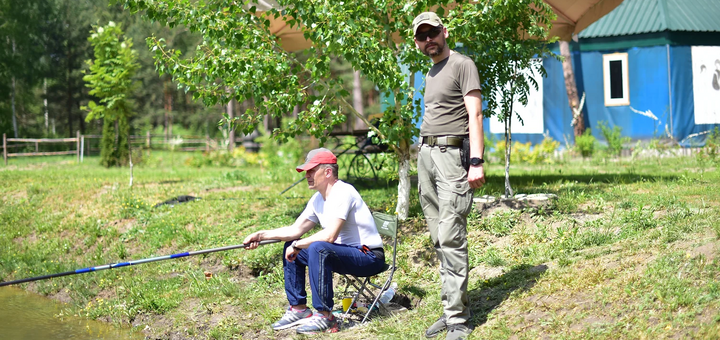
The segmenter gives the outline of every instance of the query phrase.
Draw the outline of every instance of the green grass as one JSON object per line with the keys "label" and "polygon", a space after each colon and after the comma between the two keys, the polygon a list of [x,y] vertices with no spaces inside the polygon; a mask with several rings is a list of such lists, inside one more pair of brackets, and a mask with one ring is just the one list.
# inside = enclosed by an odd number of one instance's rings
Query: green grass
{"label": "green grass", "polygon": [[[553,193],[559,196],[551,207],[518,211],[498,210],[471,213],[468,224],[471,271],[469,293],[476,329],[470,339],[542,338],[565,339],[719,338],[720,334],[720,173],[713,163],[691,157],[657,160],[566,160],[560,165],[512,165],[510,178],[516,193]],[[95,156],[78,165],[73,157],[16,158],[0,171],[0,276],[4,281],[141,258],[236,244],[252,231],[288,225],[301,213],[311,193],[302,182],[280,197],[279,193],[301,177],[293,170],[298,161],[273,150],[262,152],[259,164],[239,167],[193,166],[206,163],[199,154],[160,152],[145,155],[134,171],[134,188],[128,188],[129,169],[103,169]],[[276,334],[267,326],[281,316],[285,303],[280,256],[282,245],[272,244],[253,251],[236,250],[23,284],[23,288],[70,302],[65,312],[142,329],[149,324],[154,338],[217,339],[294,337],[293,332]],[[402,225],[396,281],[400,292],[414,300],[413,309],[395,316],[375,319],[367,326],[331,335],[335,338],[417,339],[441,313],[437,264],[414,188],[409,218]],[[393,211],[398,190],[392,178],[375,183],[360,182],[356,185],[372,210]],[[488,164],[487,185],[475,193],[498,196],[503,193],[503,167]],[[153,206],[178,195],[195,195],[203,199],[172,206]]]}

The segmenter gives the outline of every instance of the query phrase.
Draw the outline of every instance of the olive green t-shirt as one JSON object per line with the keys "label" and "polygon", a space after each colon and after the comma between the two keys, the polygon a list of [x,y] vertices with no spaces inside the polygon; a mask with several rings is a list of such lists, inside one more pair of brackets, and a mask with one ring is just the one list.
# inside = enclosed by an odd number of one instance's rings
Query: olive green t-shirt
{"label": "olive green t-shirt", "polygon": [[426,83],[424,96],[425,110],[420,132],[420,136],[464,136],[469,134],[468,121],[468,114],[463,99],[471,90],[480,90],[479,74],[473,60],[466,56],[456,52],[451,54],[448,58],[434,65],[426,75],[425,83]]}

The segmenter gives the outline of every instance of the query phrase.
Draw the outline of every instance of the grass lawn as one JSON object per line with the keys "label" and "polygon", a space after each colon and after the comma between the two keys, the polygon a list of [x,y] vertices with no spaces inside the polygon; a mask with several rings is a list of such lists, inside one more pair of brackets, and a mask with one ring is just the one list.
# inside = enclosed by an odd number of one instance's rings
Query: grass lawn
{"label": "grass lawn", "polygon": [[[720,175],[716,163],[693,157],[664,159],[591,161],[569,160],[550,165],[512,165],[511,178],[516,193],[554,193],[559,197],[548,209],[474,211],[470,217],[468,231],[471,269],[469,292],[475,330],[470,339],[593,339],[720,338]],[[129,169],[103,169],[92,156],[79,165],[72,157],[11,159],[8,167],[0,167],[0,280],[7,281],[123,261],[237,244],[251,231],[292,224],[312,193],[303,181],[280,197],[279,193],[302,176],[293,171],[298,159],[272,154],[260,165],[216,166],[198,154],[152,152],[134,170],[134,186],[129,189]],[[303,338],[291,331],[275,332],[268,326],[282,315],[285,304],[280,257],[281,244],[272,244],[253,251],[236,250],[29,283],[21,287],[67,303],[64,312],[133,327],[154,339]],[[399,250],[400,269],[395,273],[400,295],[408,298],[410,310],[388,317],[377,317],[367,325],[329,335],[340,339],[418,339],[442,312],[436,261],[414,188],[409,218],[402,223]],[[397,185],[388,179],[375,183],[356,183],[372,210],[394,211]],[[503,190],[503,165],[487,165],[488,184],[475,195],[500,195]],[[192,195],[203,199],[173,206],[156,204],[180,195]]]}

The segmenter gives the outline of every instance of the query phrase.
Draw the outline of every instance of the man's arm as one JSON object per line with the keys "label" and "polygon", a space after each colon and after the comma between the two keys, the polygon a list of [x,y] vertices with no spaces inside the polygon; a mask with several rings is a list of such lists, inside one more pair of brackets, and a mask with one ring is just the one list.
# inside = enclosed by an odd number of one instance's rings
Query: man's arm
{"label": "man's arm", "polygon": [[321,241],[329,242],[330,243],[334,243],[338,236],[340,232],[341,228],[345,221],[339,218],[334,218],[324,229],[306,238],[301,239],[296,243],[296,247],[303,249],[309,247],[311,243]]}
{"label": "man's arm", "polygon": [[260,241],[267,240],[272,240],[291,241],[299,238],[314,227],[316,223],[308,219],[304,219],[302,220],[297,220],[293,225],[285,227],[269,230],[264,230],[258,231],[247,236],[243,242],[246,246],[245,249],[256,249]]}
{"label": "man's arm", "polygon": [[342,226],[345,221],[339,218],[335,218],[326,225],[324,229],[306,238],[300,239],[294,244],[294,247],[289,247],[286,249],[285,258],[290,262],[294,261],[300,249],[308,248],[313,242],[323,241],[331,243],[334,243],[338,236]]}
{"label": "man's arm", "polygon": [[[483,125],[482,102],[480,90],[473,90],[463,97],[466,109],[468,113],[470,148],[470,157],[483,158],[484,150],[484,134]],[[472,188],[480,188],[485,182],[483,163],[477,166],[470,166],[468,173],[468,182]]]}

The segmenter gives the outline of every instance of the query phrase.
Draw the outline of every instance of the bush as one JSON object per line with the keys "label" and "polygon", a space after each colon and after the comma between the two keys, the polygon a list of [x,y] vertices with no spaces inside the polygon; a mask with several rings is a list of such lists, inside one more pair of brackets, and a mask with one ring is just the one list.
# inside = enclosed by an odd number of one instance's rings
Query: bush
{"label": "bush", "polygon": [[[560,145],[560,143],[549,137],[545,137],[541,143],[534,146],[532,146],[531,142],[524,143],[514,142],[511,154],[511,162],[513,159],[522,163],[537,164],[545,162],[546,163],[551,162],[553,153],[555,152]],[[490,153],[491,157],[498,159],[498,161],[504,161],[505,157],[505,141],[501,140],[495,145],[494,150]]]}
{"label": "bush", "polygon": [[577,152],[585,158],[590,157],[594,154],[596,141],[595,137],[592,134],[590,129],[586,129],[582,135],[575,138],[575,151]]}
{"label": "bush", "polygon": [[712,132],[710,132],[705,142],[705,147],[700,149],[697,155],[699,161],[704,162],[709,162],[714,163],[718,161],[718,155],[720,155],[720,128],[716,127]]}
{"label": "bush", "polygon": [[243,147],[236,147],[231,153],[225,150],[217,150],[205,153],[197,153],[184,161],[186,165],[199,168],[204,166],[227,167],[231,167],[251,165],[259,165],[263,160],[262,155],[257,153],[249,152]]}
{"label": "bush", "polygon": [[621,152],[623,148],[623,144],[630,142],[630,137],[622,137],[621,131],[623,130],[618,126],[613,126],[612,130],[605,121],[600,121],[598,125],[602,133],[608,144],[608,151],[610,155],[620,156]]}

